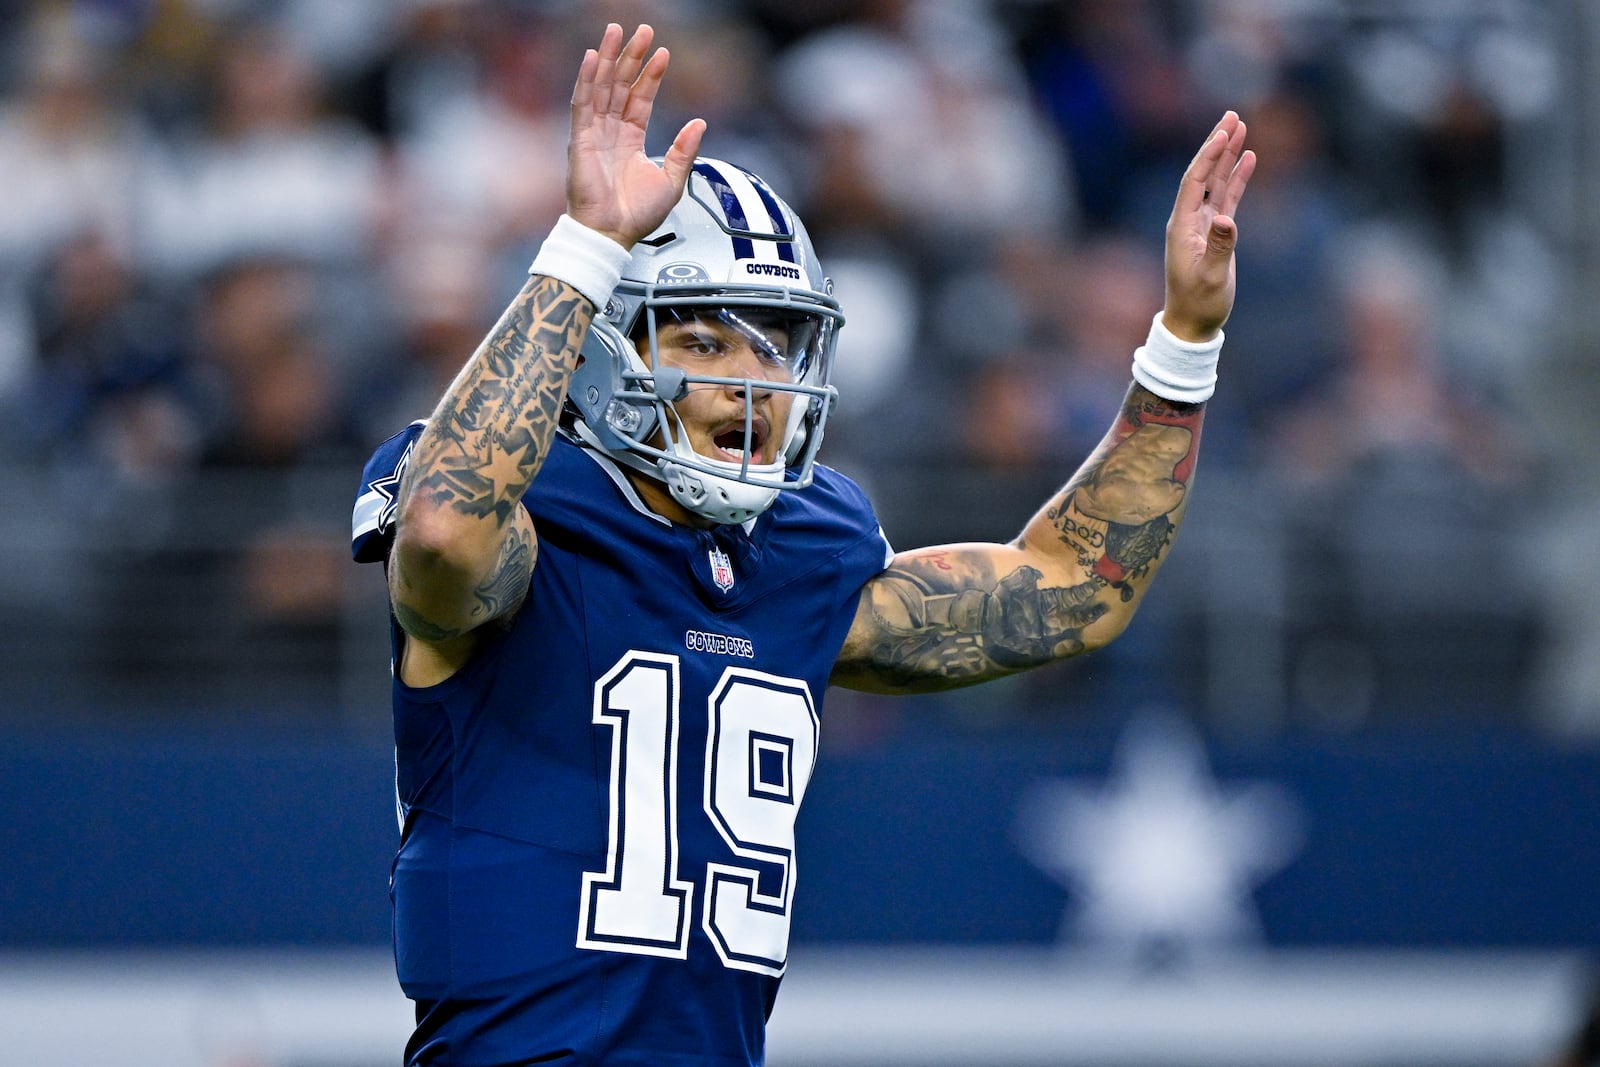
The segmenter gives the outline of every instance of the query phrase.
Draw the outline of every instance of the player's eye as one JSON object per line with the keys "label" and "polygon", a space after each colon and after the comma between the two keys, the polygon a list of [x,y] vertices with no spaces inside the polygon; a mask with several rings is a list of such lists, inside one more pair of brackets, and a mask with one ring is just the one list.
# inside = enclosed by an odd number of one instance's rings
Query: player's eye
{"label": "player's eye", "polygon": [[705,355],[714,355],[722,350],[722,343],[713,331],[700,327],[685,326],[668,331],[664,339],[665,346],[691,353]]}

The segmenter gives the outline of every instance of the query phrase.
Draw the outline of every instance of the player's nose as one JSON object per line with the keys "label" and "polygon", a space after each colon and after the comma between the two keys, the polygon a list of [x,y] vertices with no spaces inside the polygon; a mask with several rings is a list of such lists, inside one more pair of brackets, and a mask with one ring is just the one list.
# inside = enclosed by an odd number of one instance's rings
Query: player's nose
{"label": "player's nose", "polygon": [[759,384],[772,380],[782,372],[782,367],[776,367],[762,358],[751,344],[742,343],[730,348],[725,355],[727,370],[726,377],[740,379],[738,383],[729,384],[729,388],[742,396],[745,388],[743,382],[747,380],[758,385],[758,395],[765,396],[773,391],[769,388],[759,388]]}

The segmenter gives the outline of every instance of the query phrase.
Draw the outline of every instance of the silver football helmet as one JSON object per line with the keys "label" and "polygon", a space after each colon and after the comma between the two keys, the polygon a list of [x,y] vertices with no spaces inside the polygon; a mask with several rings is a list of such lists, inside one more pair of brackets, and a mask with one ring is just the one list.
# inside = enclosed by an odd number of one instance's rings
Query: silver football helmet
{"label": "silver football helmet", "polygon": [[[838,330],[845,321],[805,229],[795,213],[759,177],[726,162],[701,157],[694,165],[684,196],[655,231],[638,242],[614,294],[593,322],[568,394],[577,415],[573,429],[583,440],[613,458],[664,482],[673,498],[688,511],[720,524],[746,522],[770,508],[779,492],[809,486],[815,457],[837,393],[830,381]],[[761,379],[697,376],[660,362],[657,328],[682,319],[713,320],[744,335],[770,375]],[[729,442],[728,452],[744,456],[738,463],[702,456],[690,445],[673,403],[695,387],[740,387],[745,403],[742,443]],[[771,428],[779,436],[776,463],[751,462],[762,444],[751,398],[762,391],[794,393],[787,425]]]}

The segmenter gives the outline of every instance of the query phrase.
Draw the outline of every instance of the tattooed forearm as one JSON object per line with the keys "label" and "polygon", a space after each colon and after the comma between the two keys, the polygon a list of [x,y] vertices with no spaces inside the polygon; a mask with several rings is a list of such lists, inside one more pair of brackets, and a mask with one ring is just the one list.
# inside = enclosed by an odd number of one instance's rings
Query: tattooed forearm
{"label": "tattooed forearm", "polygon": [[1194,473],[1204,408],[1169,403],[1137,387],[1131,391],[1119,419],[1097,451],[1043,514],[1061,543],[1075,555],[1076,564],[1108,582],[1125,602],[1137,595],[1136,582],[1150,578],[1172,542],[1183,513]]}
{"label": "tattooed forearm", "polygon": [[955,554],[935,553],[903,557],[873,583],[869,592],[874,638],[869,654],[878,678],[893,688],[941,688],[969,683],[1038,665],[1083,651],[1082,630],[1107,610],[1094,596],[1106,584],[1096,577],[1075,586],[1041,586],[1042,572],[1025,564],[999,578]]}
{"label": "tattooed forearm", "polygon": [[466,516],[492,519],[502,528],[546,457],[558,422],[575,359],[557,360],[556,354],[575,354],[591,319],[592,307],[569,287],[550,278],[534,277],[504,314],[497,326],[442,400],[419,444],[401,496],[414,493]]}
{"label": "tattooed forearm", "polygon": [[1117,421],[1091,458],[1010,546],[965,546],[903,554],[867,587],[834,676],[842,684],[889,691],[935,690],[977,682],[1078,654],[1111,640],[1124,628],[1169,549],[1182,518],[1193,476],[1203,414],[1202,407],[1172,404],[1134,386]]}
{"label": "tattooed forearm", "polygon": [[570,378],[594,307],[563,282],[537,275],[527,283],[447,391],[416,443],[397,498],[397,528],[390,575],[391,600],[397,621],[409,634],[439,646],[467,636],[491,621],[510,619],[527,595],[537,544],[534,528],[519,502],[544,462],[553,441]]}

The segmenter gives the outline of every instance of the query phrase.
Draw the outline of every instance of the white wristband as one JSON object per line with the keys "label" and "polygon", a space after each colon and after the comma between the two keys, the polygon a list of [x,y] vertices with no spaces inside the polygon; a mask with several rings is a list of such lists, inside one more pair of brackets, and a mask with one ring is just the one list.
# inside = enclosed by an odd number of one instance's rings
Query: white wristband
{"label": "white wristband", "polygon": [[1161,322],[1161,313],[1156,314],[1146,343],[1134,352],[1132,373],[1135,380],[1151,392],[1166,399],[1183,403],[1201,403],[1213,395],[1218,359],[1225,335],[1220,331],[1214,339],[1203,342],[1189,342],[1177,338]]}
{"label": "white wristband", "polygon": [[563,213],[541,246],[528,272],[551,277],[573,286],[599,310],[603,309],[631,256],[630,250]]}

